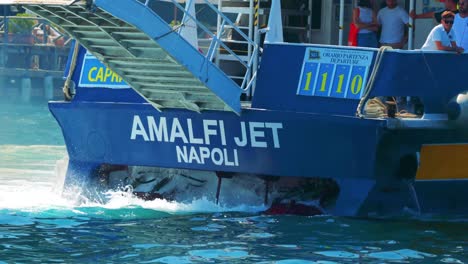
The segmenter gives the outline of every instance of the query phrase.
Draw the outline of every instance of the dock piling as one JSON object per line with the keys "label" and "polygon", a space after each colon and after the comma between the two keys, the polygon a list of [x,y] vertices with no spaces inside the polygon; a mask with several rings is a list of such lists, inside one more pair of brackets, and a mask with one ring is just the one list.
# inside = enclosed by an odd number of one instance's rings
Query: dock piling
{"label": "dock piling", "polygon": [[32,90],[31,78],[27,77],[23,77],[21,80],[21,101],[26,103],[30,102]]}
{"label": "dock piling", "polygon": [[53,77],[49,75],[48,75],[44,77],[44,98],[47,100],[52,100],[54,96]]}
{"label": "dock piling", "polygon": [[4,76],[0,76],[0,96],[4,96],[6,93],[6,87],[5,82],[6,84],[6,78]]}

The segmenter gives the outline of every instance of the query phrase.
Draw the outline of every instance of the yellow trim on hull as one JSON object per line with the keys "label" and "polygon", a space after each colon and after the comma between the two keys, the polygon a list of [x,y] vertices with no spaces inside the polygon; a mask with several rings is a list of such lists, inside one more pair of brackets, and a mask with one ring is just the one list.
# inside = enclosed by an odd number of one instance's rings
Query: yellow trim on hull
{"label": "yellow trim on hull", "polygon": [[423,145],[421,149],[420,164],[416,177],[417,180],[436,180],[459,179],[468,179],[468,144],[454,144],[450,145]]}

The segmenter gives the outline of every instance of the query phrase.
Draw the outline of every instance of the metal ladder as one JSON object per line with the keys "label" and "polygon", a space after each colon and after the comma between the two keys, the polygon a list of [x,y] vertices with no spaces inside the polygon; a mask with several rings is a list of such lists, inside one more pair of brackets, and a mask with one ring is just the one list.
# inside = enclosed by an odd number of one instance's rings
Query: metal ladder
{"label": "metal ladder", "polygon": [[[245,33],[252,42],[247,41],[240,36],[235,29],[229,25],[224,25],[219,15],[218,18],[217,32],[221,32],[223,42],[229,46],[234,47],[234,53],[239,54],[237,58],[230,54],[219,50],[216,59],[216,64],[222,69],[234,80],[239,83],[244,80],[246,76],[255,78],[256,73],[250,69],[257,69],[260,56],[258,50],[256,52],[255,47],[260,45],[259,26],[260,15],[263,15],[263,9],[260,8],[260,0],[218,0],[218,9],[223,13],[236,14],[235,24],[237,29]],[[255,83],[246,91],[246,94],[251,96],[254,89]],[[249,63],[252,61],[251,66]]]}

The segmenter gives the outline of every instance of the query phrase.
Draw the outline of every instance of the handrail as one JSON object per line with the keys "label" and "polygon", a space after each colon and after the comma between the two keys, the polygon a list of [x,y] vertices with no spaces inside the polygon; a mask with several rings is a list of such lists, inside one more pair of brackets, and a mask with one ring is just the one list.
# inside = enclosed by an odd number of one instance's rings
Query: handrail
{"label": "handrail", "polygon": [[[172,3],[187,16],[178,27],[182,27],[187,21],[191,20],[195,22],[197,26],[211,38],[211,40],[208,51],[205,55],[205,57],[212,62],[216,55],[216,51],[220,46],[229,54],[233,57],[246,69],[241,86],[239,87],[244,91],[249,90],[256,78],[256,69],[252,69],[254,68],[255,57],[258,56],[260,48],[258,43],[257,43],[251,39],[236,25],[213,4],[208,0],[202,0],[210,9],[217,13],[220,18],[221,16],[221,26],[219,31],[215,34],[193,16],[189,14],[181,4],[179,4],[177,0],[171,0]],[[234,51],[228,47],[221,37],[223,35],[226,24],[237,33],[239,34],[249,47],[253,47],[253,50],[250,55],[249,60],[247,63]],[[148,6],[152,0],[145,0],[144,4],[150,11],[155,12]]]}

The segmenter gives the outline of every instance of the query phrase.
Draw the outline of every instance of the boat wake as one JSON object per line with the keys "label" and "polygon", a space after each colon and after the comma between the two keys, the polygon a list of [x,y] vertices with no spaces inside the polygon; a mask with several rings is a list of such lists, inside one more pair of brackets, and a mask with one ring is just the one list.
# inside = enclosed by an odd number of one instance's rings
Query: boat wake
{"label": "boat wake", "polygon": [[13,215],[26,213],[42,216],[58,217],[83,216],[98,218],[147,218],[178,214],[210,213],[217,212],[242,212],[253,213],[266,210],[264,206],[237,205],[232,207],[218,204],[204,197],[183,203],[161,199],[147,201],[137,197],[130,191],[117,190],[107,191],[101,194],[99,200],[90,200],[82,195],[83,191],[78,188],[63,190],[63,185],[67,166],[66,149],[61,146],[28,146],[2,145],[0,149],[0,211]]}

